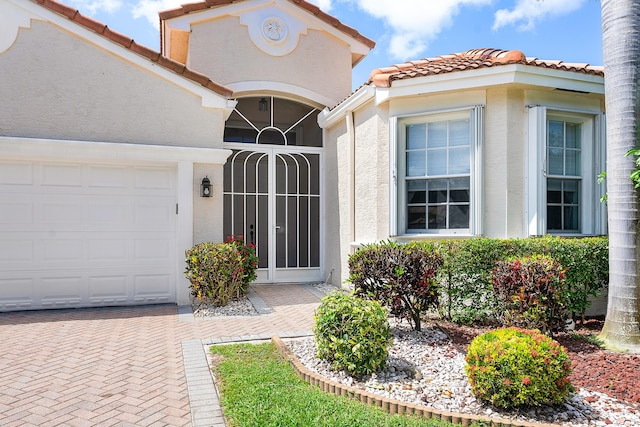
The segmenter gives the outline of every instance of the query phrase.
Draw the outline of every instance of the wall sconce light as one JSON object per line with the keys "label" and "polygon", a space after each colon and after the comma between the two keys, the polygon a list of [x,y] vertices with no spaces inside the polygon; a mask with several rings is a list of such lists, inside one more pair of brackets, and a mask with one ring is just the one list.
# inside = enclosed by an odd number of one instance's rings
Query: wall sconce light
{"label": "wall sconce light", "polygon": [[259,101],[258,109],[260,112],[264,112],[268,111],[268,102],[266,98],[264,97],[262,97]]}
{"label": "wall sconce light", "polygon": [[211,197],[211,184],[210,179],[206,176],[202,179],[201,186],[201,197]]}

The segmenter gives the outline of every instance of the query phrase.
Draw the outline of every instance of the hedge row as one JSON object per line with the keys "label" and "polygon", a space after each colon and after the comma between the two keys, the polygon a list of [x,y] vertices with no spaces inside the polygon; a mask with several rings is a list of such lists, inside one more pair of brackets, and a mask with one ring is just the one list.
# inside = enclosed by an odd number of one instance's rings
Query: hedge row
{"label": "hedge row", "polygon": [[[435,280],[439,289],[438,311],[441,317],[459,323],[485,322],[492,323],[501,316],[501,307],[492,285],[491,278],[492,272],[498,261],[507,261],[514,258],[544,255],[558,261],[565,270],[565,290],[568,301],[567,309],[574,316],[584,317],[584,312],[590,306],[590,297],[597,297],[608,282],[608,241],[607,237],[567,238],[545,236],[533,238],[512,239],[475,238],[459,240],[443,240],[424,242],[412,242],[407,245],[422,247],[426,251],[437,253],[443,258],[443,265],[438,268]],[[386,252],[390,246],[399,246],[393,242],[383,242],[363,247],[350,257],[350,283],[367,280],[362,274],[363,268],[362,263],[369,259],[379,259],[378,252]]]}

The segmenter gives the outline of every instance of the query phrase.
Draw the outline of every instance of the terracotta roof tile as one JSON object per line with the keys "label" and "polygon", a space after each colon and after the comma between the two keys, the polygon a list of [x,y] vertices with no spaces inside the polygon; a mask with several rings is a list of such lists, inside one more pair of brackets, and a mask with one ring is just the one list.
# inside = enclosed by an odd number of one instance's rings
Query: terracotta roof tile
{"label": "terracotta roof tile", "polygon": [[214,82],[204,75],[188,69],[182,64],[165,57],[159,52],[142,45],[138,44],[131,38],[118,32],[112,30],[106,25],[89,17],[83,15],[77,10],[54,0],[32,0],[50,10],[68,18],[83,27],[94,32],[127,49],[152,61],[165,68],[225,97],[231,97],[233,92],[230,88]]}
{"label": "terracotta roof tile", "polygon": [[[321,20],[355,39],[372,49],[375,45],[375,42],[359,33],[356,29],[342,23],[336,18],[322,11],[319,7],[304,0],[288,0],[317,17]],[[169,19],[185,15],[190,13],[215,7],[239,2],[244,0],[207,0],[197,3],[184,4],[177,8],[159,12],[160,22]]]}
{"label": "terracotta roof tile", "polygon": [[465,52],[446,55],[398,64],[373,70],[367,83],[380,87],[390,87],[393,81],[448,73],[511,64],[519,64],[537,67],[554,69],[603,76],[604,68],[587,64],[566,63],[559,60],[540,60],[536,58],[528,58],[519,50],[476,49]]}

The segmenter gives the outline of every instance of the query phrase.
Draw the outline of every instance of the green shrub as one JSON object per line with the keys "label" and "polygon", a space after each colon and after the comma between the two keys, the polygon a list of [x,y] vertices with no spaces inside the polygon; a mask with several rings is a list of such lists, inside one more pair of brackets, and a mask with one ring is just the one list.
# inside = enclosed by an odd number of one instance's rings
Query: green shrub
{"label": "green shrub", "polygon": [[349,257],[349,280],[354,286],[355,294],[360,297],[378,301],[390,310],[391,314],[399,318],[408,320],[413,326],[415,330],[421,330],[421,315],[429,308],[437,306],[438,298],[438,288],[435,278],[438,268],[443,264],[443,259],[438,250],[432,245],[416,243],[400,244],[393,242],[381,242],[383,243],[364,246],[355,253]]}
{"label": "green shrub", "polygon": [[497,262],[492,274],[492,281],[495,292],[499,300],[503,303],[505,308],[504,315],[505,324],[531,329],[540,329],[547,334],[555,330],[564,330],[567,315],[568,294],[565,287],[564,270],[558,262],[549,257],[541,255],[534,256]]}
{"label": "green shrub", "polygon": [[513,241],[509,240],[483,238],[459,239],[437,242],[444,257],[444,266],[439,269],[438,280],[440,287],[439,313],[441,317],[457,323],[470,324],[475,323],[496,324],[497,313],[501,312],[499,302],[494,294],[490,279],[492,269],[497,261],[512,251]]}
{"label": "green shrub", "polygon": [[438,241],[434,243],[444,256],[444,265],[439,269],[437,278],[441,288],[439,310],[441,316],[458,323],[491,323],[505,310],[494,294],[491,284],[491,275],[497,261],[505,261],[513,257],[523,257],[535,254],[543,254],[558,260],[565,269],[565,284],[568,298],[567,309],[576,315],[584,315],[584,311],[591,305],[591,298],[597,297],[608,282],[608,241],[606,237],[568,238],[552,236],[518,239],[471,238],[467,239]]}
{"label": "green shrub", "polygon": [[250,283],[256,279],[256,271],[258,266],[259,260],[256,254],[255,245],[252,243],[246,246],[243,236],[239,235],[232,235],[227,237],[224,243],[233,244],[238,248],[242,256],[242,264],[244,271],[242,279],[242,287],[241,292],[244,293],[248,290]]}
{"label": "green shrub", "polygon": [[502,408],[508,408],[526,405],[535,405],[561,403],[565,401],[573,389],[569,379],[571,364],[565,349],[554,340],[536,331],[510,328],[488,332],[475,338],[468,347],[465,369],[470,381],[474,395],[480,399]]}
{"label": "green shrub", "polygon": [[190,288],[193,296],[200,298],[208,298],[213,304],[221,306],[226,305],[231,297],[242,295],[244,287],[243,281],[246,274],[244,267],[244,256],[236,244],[230,243],[206,243],[198,244],[186,251],[186,266],[185,275],[191,282]]}
{"label": "green shrub", "polygon": [[314,333],[317,344],[317,356],[331,363],[332,369],[343,370],[356,375],[369,374],[377,371],[384,367],[388,353],[388,347],[392,342],[392,337],[387,318],[387,312],[379,303],[358,298],[353,295],[340,292],[334,292],[322,298],[320,305],[316,311]]}

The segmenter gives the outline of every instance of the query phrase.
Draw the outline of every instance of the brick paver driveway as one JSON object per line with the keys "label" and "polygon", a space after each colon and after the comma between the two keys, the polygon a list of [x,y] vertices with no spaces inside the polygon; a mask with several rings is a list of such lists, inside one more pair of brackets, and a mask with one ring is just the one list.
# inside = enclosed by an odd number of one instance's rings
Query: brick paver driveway
{"label": "brick paver driveway", "polygon": [[183,359],[183,342],[235,336],[289,334],[311,331],[313,312],[319,302],[318,298],[297,284],[296,285],[254,286],[255,291],[274,312],[262,316],[212,320],[186,321],[179,319],[177,306],[168,305],[122,308],[107,308],[7,313],[0,314],[0,425],[69,426],[111,425],[156,426],[192,426],[192,415]]}

